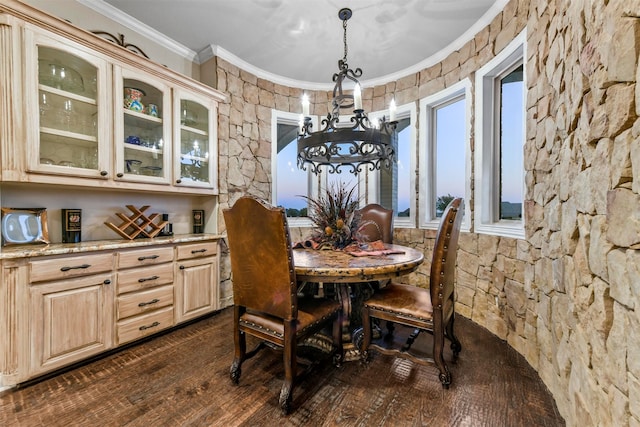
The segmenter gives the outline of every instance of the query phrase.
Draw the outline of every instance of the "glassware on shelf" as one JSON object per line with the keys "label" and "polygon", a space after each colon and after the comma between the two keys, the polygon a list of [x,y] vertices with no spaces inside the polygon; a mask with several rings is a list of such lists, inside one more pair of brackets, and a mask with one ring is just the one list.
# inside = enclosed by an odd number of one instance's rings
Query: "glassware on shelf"
{"label": "glassware on shelf", "polygon": [[137,176],[140,172],[140,165],[143,163],[139,160],[133,159],[126,159],[125,162],[126,169],[127,173],[136,174]]}
{"label": "glassware on shelf", "polygon": [[143,175],[150,176],[158,177],[162,176],[162,167],[158,166],[144,166],[140,168],[140,170]]}
{"label": "glassware on shelf", "polygon": [[60,125],[62,130],[70,131],[74,130],[76,120],[74,115],[74,111],[73,102],[69,99],[64,100],[62,109],[59,112],[59,119]]}
{"label": "glassware on shelf", "polygon": [[64,66],[55,62],[50,63],[44,60],[39,60],[39,79],[42,84],[55,88],[79,94],[84,93],[84,80],[78,71],[68,66]]}
{"label": "glassware on shelf", "polygon": [[185,126],[193,126],[196,124],[198,116],[192,111],[188,109],[187,109],[185,105],[183,105],[181,115],[181,124]]}
{"label": "glassware on shelf", "polygon": [[40,92],[39,97],[39,106],[40,126],[42,127],[47,126],[50,120],[50,110],[51,108],[49,100],[49,96],[44,92]]}

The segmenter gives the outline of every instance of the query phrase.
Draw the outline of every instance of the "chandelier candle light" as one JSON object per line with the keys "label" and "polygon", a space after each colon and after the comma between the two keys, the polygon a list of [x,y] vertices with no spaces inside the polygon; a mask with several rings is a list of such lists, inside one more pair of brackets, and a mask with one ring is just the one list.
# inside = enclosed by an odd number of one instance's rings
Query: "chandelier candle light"
{"label": "chandelier candle light", "polygon": [[[316,174],[322,171],[324,165],[329,173],[341,173],[344,166],[355,175],[367,168],[371,171],[383,168],[390,169],[394,161],[397,144],[395,102],[391,101],[389,112],[389,121],[383,116],[376,126],[372,125],[362,106],[362,95],[358,77],[362,77],[362,68],[350,69],[347,62],[347,22],[352,16],[352,9],[344,8],[337,13],[343,23],[344,35],[344,56],[338,63],[339,72],[333,75],[334,87],[333,91],[332,110],[321,122],[322,129],[312,132],[312,122],[309,113],[310,104],[307,95],[303,95],[302,104],[303,120],[297,142],[298,153],[297,158],[298,168],[306,171],[308,166],[312,172]],[[355,84],[352,95],[343,92],[343,83],[345,79]],[[340,110],[353,111],[350,122],[340,122]]]}

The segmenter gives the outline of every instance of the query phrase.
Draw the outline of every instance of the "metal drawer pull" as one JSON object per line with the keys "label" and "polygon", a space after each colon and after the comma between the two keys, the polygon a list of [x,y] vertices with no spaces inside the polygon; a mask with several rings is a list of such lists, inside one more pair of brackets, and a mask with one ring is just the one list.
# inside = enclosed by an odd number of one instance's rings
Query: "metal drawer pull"
{"label": "metal drawer pull", "polygon": [[150,325],[146,326],[143,326],[139,327],[139,330],[143,331],[144,330],[159,326],[160,324],[161,323],[157,322],[158,321],[154,322]]}
{"label": "metal drawer pull", "polygon": [[156,298],[148,302],[142,302],[137,305],[140,307],[145,307],[143,306],[154,304],[159,302],[160,300]]}
{"label": "metal drawer pull", "polygon": [[83,265],[68,267],[70,266],[67,266],[60,268],[60,271],[65,272],[74,269],[85,269],[91,267],[91,265],[89,264],[81,264]]}
{"label": "metal drawer pull", "polygon": [[158,255],[153,255],[149,256],[144,256],[138,257],[138,261],[142,261],[150,259],[152,260],[157,258],[160,256]]}
{"label": "metal drawer pull", "polygon": [[205,248],[197,250],[192,250],[191,253],[194,254],[199,253],[203,253],[207,251],[207,249],[203,249]]}
{"label": "metal drawer pull", "polygon": [[151,280],[155,280],[159,278],[159,276],[155,275],[147,278],[142,278],[138,279],[139,284],[140,283],[144,283],[143,282]]}

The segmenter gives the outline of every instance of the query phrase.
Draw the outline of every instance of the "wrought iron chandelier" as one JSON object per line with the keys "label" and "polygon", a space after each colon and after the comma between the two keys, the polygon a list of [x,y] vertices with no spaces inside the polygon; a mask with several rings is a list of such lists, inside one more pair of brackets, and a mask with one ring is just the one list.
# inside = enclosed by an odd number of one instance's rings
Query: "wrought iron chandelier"
{"label": "wrought iron chandelier", "polygon": [[[394,161],[397,142],[395,114],[395,103],[391,103],[389,121],[383,116],[377,125],[372,125],[362,106],[361,90],[358,78],[362,76],[362,68],[350,69],[347,62],[347,21],[353,16],[350,8],[342,8],[337,15],[342,20],[344,33],[343,39],[344,47],[344,56],[338,63],[339,72],[334,74],[332,78],[335,83],[333,91],[332,110],[321,122],[322,129],[312,132],[312,121],[309,115],[309,102],[307,96],[303,95],[303,120],[297,140],[298,153],[297,158],[298,168],[306,171],[308,166],[314,174],[321,173],[323,165],[331,173],[341,173],[343,166],[356,176],[365,167],[371,171],[383,168],[390,169]],[[343,85],[345,79],[355,84],[352,94],[343,93]],[[340,122],[340,109],[353,112],[349,122]]]}

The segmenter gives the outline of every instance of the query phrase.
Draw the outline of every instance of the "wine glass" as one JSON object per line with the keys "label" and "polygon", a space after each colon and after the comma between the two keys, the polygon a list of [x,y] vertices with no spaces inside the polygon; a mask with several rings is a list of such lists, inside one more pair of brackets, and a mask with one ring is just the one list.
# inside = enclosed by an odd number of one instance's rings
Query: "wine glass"
{"label": "wine glass", "polygon": [[39,101],[39,105],[40,127],[44,127],[48,118],[48,112],[50,109],[49,96],[44,92],[40,92]]}
{"label": "wine glass", "polygon": [[74,110],[72,100],[68,99],[63,102],[63,107],[60,111],[60,121],[62,125],[62,129],[68,131],[72,130],[73,125],[72,120],[73,122],[73,116]]}

